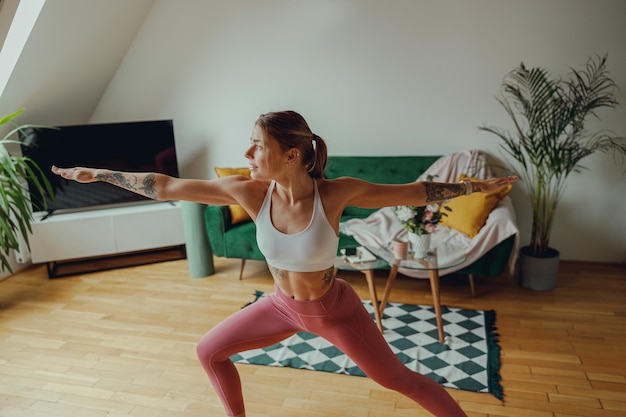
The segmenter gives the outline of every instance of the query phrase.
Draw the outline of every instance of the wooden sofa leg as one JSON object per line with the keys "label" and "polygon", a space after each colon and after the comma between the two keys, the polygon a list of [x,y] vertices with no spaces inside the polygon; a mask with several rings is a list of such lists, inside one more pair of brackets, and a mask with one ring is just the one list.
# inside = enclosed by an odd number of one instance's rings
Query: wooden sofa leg
{"label": "wooden sofa leg", "polygon": [[242,259],[241,264],[240,271],[239,280],[242,280],[244,268],[245,267],[246,259]]}
{"label": "wooden sofa leg", "polygon": [[472,297],[475,298],[476,295],[475,294],[474,276],[475,275],[471,274],[470,274],[468,275],[470,287]]}

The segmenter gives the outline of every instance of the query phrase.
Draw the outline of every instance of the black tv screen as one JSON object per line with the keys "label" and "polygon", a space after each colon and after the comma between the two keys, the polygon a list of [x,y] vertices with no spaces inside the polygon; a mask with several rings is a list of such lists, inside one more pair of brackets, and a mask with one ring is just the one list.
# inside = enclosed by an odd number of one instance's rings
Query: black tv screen
{"label": "black tv screen", "polygon": [[179,177],[172,120],[158,120],[116,123],[60,126],[55,129],[37,127],[26,130],[22,142],[22,154],[36,162],[51,183],[55,193],[55,199],[47,199],[45,208],[39,194],[29,185],[35,211],[77,210],[105,206],[148,202],[152,200],[110,184],[99,182],[84,184],[66,180],[50,172],[52,165],[63,167],[81,166],[133,172],[157,172]]}

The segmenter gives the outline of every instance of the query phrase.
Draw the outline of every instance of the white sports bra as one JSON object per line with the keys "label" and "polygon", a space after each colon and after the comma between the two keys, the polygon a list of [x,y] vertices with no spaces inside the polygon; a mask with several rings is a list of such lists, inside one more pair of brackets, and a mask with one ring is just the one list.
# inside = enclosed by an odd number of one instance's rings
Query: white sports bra
{"label": "white sports bra", "polygon": [[317,187],[317,181],[314,179],[314,194],[313,214],[310,222],[303,231],[292,234],[283,233],[275,228],[271,219],[271,202],[273,191],[275,187],[275,181],[271,182],[256,219],[256,233],[258,247],[270,265],[280,269],[297,272],[311,272],[324,270],[333,266],[336,256],[339,238],[326,217]]}

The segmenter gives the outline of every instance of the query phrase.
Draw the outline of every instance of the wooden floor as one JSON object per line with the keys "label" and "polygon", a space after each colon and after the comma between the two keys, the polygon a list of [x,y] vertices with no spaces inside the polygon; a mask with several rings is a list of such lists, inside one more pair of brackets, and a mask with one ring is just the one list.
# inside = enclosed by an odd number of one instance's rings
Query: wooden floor
{"label": "wooden floor", "polygon": [[[224,415],[218,400],[196,359],[195,344],[208,329],[252,299],[254,290],[271,291],[273,287],[264,263],[248,261],[243,282],[238,280],[239,262],[216,258],[216,274],[208,278],[189,278],[186,259],[48,280],[44,266],[35,266],[0,283],[0,416],[21,417],[124,417],[211,417]],[[626,266],[562,262],[557,289],[547,292],[534,292],[520,288],[511,278],[489,279],[477,277],[477,298],[472,300],[465,277],[443,277],[441,287],[443,305],[496,310],[502,353],[502,381],[506,398],[503,403],[490,394],[448,390],[470,417],[571,417],[626,417]],[[398,394],[384,390],[366,378],[290,369],[240,365],[249,417],[362,417],[429,416],[426,412]],[[427,281],[398,277],[391,301],[430,304],[430,293]],[[369,297],[363,274],[343,272],[341,276],[351,282],[362,298]],[[382,272],[376,275],[379,292],[383,290],[385,276]]]}

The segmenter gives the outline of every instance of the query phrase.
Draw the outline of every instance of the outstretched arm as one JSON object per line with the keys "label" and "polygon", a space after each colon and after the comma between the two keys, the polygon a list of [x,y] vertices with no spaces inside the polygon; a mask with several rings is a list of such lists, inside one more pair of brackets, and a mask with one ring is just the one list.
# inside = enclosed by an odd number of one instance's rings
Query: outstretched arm
{"label": "outstretched arm", "polygon": [[236,196],[245,194],[242,188],[242,178],[230,177],[213,180],[181,179],[158,173],[149,172],[145,173],[112,171],[112,170],[82,167],[64,168],[53,166],[52,172],[66,179],[82,183],[101,182],[106,182],[152,199],[165,201],[172,200],[183,200],[218,205],[237,204]]}
{"label": "outstretched arm", "polygon": [[162,174],[150,173],[133,173],[81,167],[67,168],[59,168],[53,165],[52,172],[66,179],[76,181],[81,183],[102,182],[106,182],[155,200],[171,200],[167,196],[167,187],[174,178]]}
{"label": "outstretched arm", "polygon": [[472,181],[468,183],[446,183],[426,181],[421,181],[403,184],[376,184],[361,180],[345,177],[337,180],[338,186],[337,195],[344,200],[343,204],[367,208],[376,208],[399,205],[407,205],[420,206],[440,202],[475,192],[491,193],[517,181],[516,175],[508,177],[494,178],[482,181]]}
{"label": "outstretched arm", "polygon": [[506,177],[492,178],[487,180],[473,181],[468,180],[458,183],[451,183],[423,182],[426,203],[438,202],[465,195],[469,195],[475,192],[491,193],[516,181],[518,176],[510,176]]}

